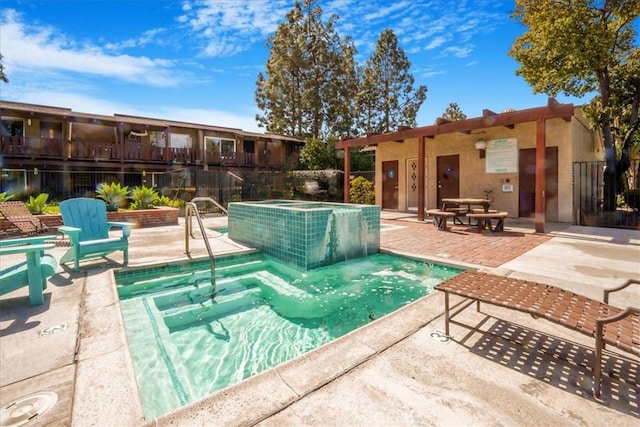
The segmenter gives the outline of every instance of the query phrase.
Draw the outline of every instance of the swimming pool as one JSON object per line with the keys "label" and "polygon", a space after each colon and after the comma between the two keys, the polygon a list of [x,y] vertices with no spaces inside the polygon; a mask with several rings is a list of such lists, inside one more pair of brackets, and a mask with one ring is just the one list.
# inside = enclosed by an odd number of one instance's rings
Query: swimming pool
{"label": "swimming pool", "polygon": [[436,284],[459,273],[459,269],[382,253],[308,271],[302,271],[283,264],[258,252],[248,254],[218,257],[216,275],[217,295],[212,302],[208,260],[167,264],[160,266],[115,271],[122,312],[146,419],[157,417],[301,355],[319,346],[323,345],[430,293]]}

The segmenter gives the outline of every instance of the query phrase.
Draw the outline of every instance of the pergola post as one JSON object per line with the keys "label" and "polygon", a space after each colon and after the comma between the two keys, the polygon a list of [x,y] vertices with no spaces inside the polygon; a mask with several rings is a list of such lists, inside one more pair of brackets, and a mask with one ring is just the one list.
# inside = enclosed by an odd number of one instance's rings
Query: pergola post
{"label": "pergola post", "polygon": [[536,120],[536,157],[535,180],[535,231],[538,233],[544,233],[545,227],[545,214],[546,210],[545,201],[546,167],[545,161],[546,151],[545,119],[541,117]]}
{"label": "pergola post", "polygon": [[350,203],[349,191],[350,193],[350,149],[347,145],[344,149],[344,168],[343,185],[343,189],[344,193],[343,198],[344,203]]}
{"label": "pergola post", "polygon": [[425,211],[425,199],[424,195],[425,191],[425,137],[421,135],[418,139],[418,207],[418,221],[424,221]]}

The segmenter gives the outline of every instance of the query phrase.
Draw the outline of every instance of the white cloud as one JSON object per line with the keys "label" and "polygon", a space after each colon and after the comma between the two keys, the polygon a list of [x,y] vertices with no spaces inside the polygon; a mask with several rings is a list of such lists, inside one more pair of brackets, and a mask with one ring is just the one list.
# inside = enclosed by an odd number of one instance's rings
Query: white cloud
{"label": "white cloud", "polygon": [[448,40],[444,37],[442,36],[438,36],[431,40],[431,41],[425,48],[425,50],[431,50],[436,48],[440,46],[446,42]]}
{"label": "white cloud", "polygon": [[467,57],[472,51],[473,50],[469,47],[450,46],[444,49],[443,52],[444,55],[450,54],[456,57],[460,58]]}
{"label": "white cloud", "polygon": [[2,52],[6,65],[22,72],[37,69],[42,70],[46,69],[88,74],[144,83],[156,86],[168,86],[176,84],[179,80],[173,70],[174,64],[168,60],[122,55],[110,55],[100,47],[88,44],[81,46],[76,42],[65,37],[64,32],[51,26],[29,26],[20,21],[20,15],[12,10],[5,10],[5,17],[1,23],[2,31]]}
{"label": "white cloud", "polygon": [[204,56],[232,56],[247,50],[255,43],[263,40],[269,35],[275,32],[279,23],[284,19],[286,14],[291,9],[292,5],[289,1],[228,1],[206,0],[201,2],[188,4],[188,7],[183,7],[184,15],[178,18],[180,22],[186,22],[198,37],[205,40],[203,51]]}
{"label": "white cloud", "polygon": [[[136,105],[128,102],[124,103],[87,96],[77,92],[67,92],[41,89],[36,91],[21,94],[17,101],[25,103],[65,108],[69,108],[76,112],[111,116],[115,114],[122,114],[143,117],[181,121],[193,123],[242,129],[246,131],[264,133],[264,128],[258,128],[254,115],[258,112],[254,105],[245,109],[251,114],[241,115],[214,109],[202,109],[171,105]],[[15,97],[10,93],[2,97],[7,100],[11,100]]]}
{"label": "white cloud", "polygon": [[257,111],[254,106],[248,109],[253,115],[242,116],[224,111],[219,110],[201,109],[186,108],[180,107],[166,107],[155,111],[153,117],[169,118],[172,120],[226,127],[237,128],[246,131],[264,133],[265,128],[259,128],[255,120],[255,115]]}

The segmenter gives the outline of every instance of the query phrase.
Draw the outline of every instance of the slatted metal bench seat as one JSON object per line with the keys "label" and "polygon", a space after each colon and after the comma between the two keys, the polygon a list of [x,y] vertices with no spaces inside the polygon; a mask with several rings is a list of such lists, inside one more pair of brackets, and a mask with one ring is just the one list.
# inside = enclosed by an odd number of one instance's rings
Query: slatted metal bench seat
{"label": "slatted metal bench seat", "polygon": [[431,209],[426,211],[427,215],[434,217],[433,224],[440,230],[447,230],[447,218],[456,218],[456,212],[448,211],[443,211],[439,209]]}
{"label": "slatted metal bench seat", "polygon": [[[624,309],[608,304],[609,294],[623,289],[632,284],[640,284],[640,281],[632,279],[617,287],[605,290],[602,302],[557,287],[524,280],[473,271],[466,271],[437,285],[436,289],[443,292],[445,297],[445,334],[449,337],[449,324],[456,315],[476,301],[479,312],[481,302],[512,309],[551,321],[591,337],[595,338],[594,395],[600,397],[601,387],[602,353],[605,343],[640,357],[640,308],[630,307]],[[469,300],[453,313],[450,312],[449,294],[458,295]]]}
{"label": "slatted metal bench seat", "polygon": [[[475,219],[477,222],[478,231],[480,232],[484,230],[493,231],[504,231],[504,219],[508,216],[508,212],[471,212],[466,214],[467,218],[471,219]],[[497,220],[495,226],[492,225],[492,220]]]}

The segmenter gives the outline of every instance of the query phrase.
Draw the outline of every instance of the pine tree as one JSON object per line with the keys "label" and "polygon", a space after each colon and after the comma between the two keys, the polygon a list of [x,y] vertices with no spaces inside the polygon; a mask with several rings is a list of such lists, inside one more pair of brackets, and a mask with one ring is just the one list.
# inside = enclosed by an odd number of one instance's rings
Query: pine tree
{"label": "pine tree", "polygon": [[467,118],[466,114],[462,112],[457,103],[453,102],[449,104],[449,105],[441,117],[446,120],[451,121],[463,120]]}
{"label": "pine tree", "polygon": [[395,130],[400,126],[415,127],[417,114],[426,97],[427,88],[423,84],[414,90],[415,79],[409,71],[411,65],[403,50],[399,47],[397,38],[391,29],[385,29],[378,40],[375,51],[368,59],[365,66],[360,70],[361,81],[357,99],[359,111],[359,129],[365,133],[382,133]]}
{"label": "pine tree", "polygon": [[293,9],[286,15],[286,21],[278,26],[275,34],[266,41],[271,53],[266,65],[266,75],[259,72],[255,97],[258,107],[263,113],[256,116],[259,126],[265,127],[270,132],[301,137],[321,138],[346,133],[353,127],[353,101],[357,85],[354,57],[356,50],[349,38],[341,39],[334,28],[338,16],[333,14],[325,24],[322,19],[322,9],[316,4],[317,0],[296,1]]}
{"label": "pine tree", "polygon": [[4,65],[2,64],[2,60],[3,56],[4,55],[0,54],[0,80],[6,83],[9,83],[9,80],[4,70]]}

